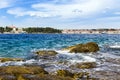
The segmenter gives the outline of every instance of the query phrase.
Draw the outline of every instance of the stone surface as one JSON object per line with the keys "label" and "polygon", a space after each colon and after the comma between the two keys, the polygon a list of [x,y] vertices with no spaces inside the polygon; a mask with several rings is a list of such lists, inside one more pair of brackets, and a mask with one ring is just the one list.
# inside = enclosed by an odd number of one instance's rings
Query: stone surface
{"label": "stone surface", "polygon": [[56,51],[52,50],[40,50],[42,51],[38,51],[34,53],[40,56],[54,56],[58,53]]}
{"label": "stone surface", "polygon": [[4,62],[11,61],[23,61],[23,59],[17,58],[0,58],[0,62]]}
{"label": "stone surface", "polygon": [[99,51],[99,45],[98,47],[97,43],[94,42],[90,42],[85,44],[80,44],[72,46],[69,47],[64,49],[65,50],[69,50],[71,54],[72,53],[86,53],[95,52]]}
{"label": "stone surface", "polygon": [[73,66],[74,68],[85,69],[96,68],[96,63],[94,62],[84,62],[82,63],[76,63],[75,65],[71,65],[71,69]]}

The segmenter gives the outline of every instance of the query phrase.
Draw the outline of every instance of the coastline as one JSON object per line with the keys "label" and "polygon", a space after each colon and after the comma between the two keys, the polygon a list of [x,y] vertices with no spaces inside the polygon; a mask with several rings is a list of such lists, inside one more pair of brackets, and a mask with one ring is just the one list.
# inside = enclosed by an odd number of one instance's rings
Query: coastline
{"label": "coastline", "polygon": [[[84,75],[79,79],[87,79],[100,80],[104,79],[106,80],[115,79],[119,79],[120,65],[119,60],[120,62],[119,53],[119,49],[117,53],[116,51],[117,50],[110,49],[106,49],[106,47],[104,46],[106,42],[108,43],[112,43],[114,39],[116,41],[114,42],[119,42],[119,34],[115,35],[102,34],[101,36],[92,34],[81,35],[77,34],[73,35],[69,34],[61,34],[59,35],[52,33],[53,35],[50,34],[40,35],[39,34],[33,35],[26,34],[14,36],[15,35],[4,36],[0,35],[1,39],[1,56],[3,55],[5,57],[1,57],[0,64],[0,69],[2,70],[9,71],[8,69],[12,70],[13,73],[9,74],[7,73],[9,72],[4,73],[7,77],[11,76],[12,77],[18,77],[13,75],[15,75],[18,73],[20,73],[17,75],[21,76],[22,74],[22,78],[27,78],[31,76],[36,76],[32,78],[36,78],[37,74],[34,74],[34,71],[27,71],[25,73],[14,72],[14,71],[24,70],[24,68],[28,70],[33,68],[33,70],[37,71],[41,69],[40,67],[46,71],[48,73],[43,75],[44,77],[42,78],[48,78],[44,76],[53,76],[57,77],[58,80],[58,75],[55,74],[60,71],[61,74],[64,75],[63,73],[66,72],[70,74],[70,75],[62,77],[62,78],[66,78],[68,77],[70,78],[66,80],[71,80],[69,79],[77,80],[77,79],[72,79],[76,76],[78,76],[78,73]],[[84,50],[86,52],[77,53],[70,53],[68,49],[68,52],[66,49],[64,52],[64,48],[75,45],[75,44],[84,43],[89,42],[90,41],[94,41],[99,44],[100,50],[100,51],[93,53],[91,52],[85,53],[89,50]],[[58,53],[52,54],[50,51],[49,53],[51,54],[43,55],[47,53],[48,52],[44,52],[43,51],[48,51],[50,50],[54,52],[55,51]],[[25,58],[19,59],[15,59],[13,58],[19,57],[19,58],[24,56],[26,56]],[[40,77],[41,79],[41,76],[39,76],[39,78],[34,80],[39,80]],[[2,72],[1,71],[2,76],[1,74],[0,76],[4,77]],[[9,51],[8,52],[2,53],[4,51]],[[37,51],[42,51],[42,53],[37,52]],[[38,56],[38,54],[41,55],[43,56]],[[28,77],[25,76],[27,73]],[[71,74],[74,76],[70,77]],[[56,80],[55,78],[51,80]],[[117,54],[119,55],[117,57],[116,53]],[[103,43],[104,45],[100,44]],[[38,74],[42,75],[39,73],[38,73]],[[3,51],[2,49],[3,47]]]}
{"label": "coastline", "polygon": [[120,34],[120,33],[0,33],[1,34]]}

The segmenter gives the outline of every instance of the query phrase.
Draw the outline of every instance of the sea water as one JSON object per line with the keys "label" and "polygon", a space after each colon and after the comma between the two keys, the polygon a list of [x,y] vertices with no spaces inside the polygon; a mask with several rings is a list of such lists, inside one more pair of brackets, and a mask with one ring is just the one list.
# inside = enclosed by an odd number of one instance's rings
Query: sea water
{"label": "sea water", "polygon": [[[105,45],[112,44],[120,43],[120,35],[118,34],[0,34],[0,57],[22,58],[25,58],[29,56],[32,52],[40,49],[41,50],[50,49],[59,50],[63,48],[77,44],[89,42],[96,42],[98,44],[102,51],[103,50],[104,50]],[[113,54],[118,55],[120,55],[120,53],[118,52],[113,52]]]}
{"label": "sea water", "polygon": [[[91,72],[93,70],[93,71],[108,70],[112,70],[116,71],[116,69],[117,69],[118,73],[120,71],[119,66],[120,68],[120,65],[113,62],[109,62],[109,60],[115,60],[115,62],[119,62],[116,60],[120,60],[120,50],[118,47],[113,49],[112,50],[110,46],[114,46],[114,44],[119,44],[117,46],[120,46],[119,43],[120,43],[120,34],[0,34],[0,58],[6,57],[13,58],[22,58],[26,60],[22,61],[11,61],[0,63],[0,66],[11,66],[16,65],[20,66],[25,65],[36,65],[44,67],[45,70],[49,72],[53,72],[59,69],[63,69],[72,70],[76,72],[82,70],[76,68],[74,69],[69,66],[74,65],[77,63],[88,62],[95,62],[97,63],[97,67],[95,69],[87,69]],[[83,43],[87,43],[88,42],[96,42],[100,48],[100,51],[94,54],[76,53],[78,54],[73,53],[69,53],[69,51],[65,51],[61,49],[77,44]],[[46,59],[40,58],[36,59],[34,56],[34,52],[38,51],[39,50],[55,50],[58,54],[52,58],[51,57]],[[112,67],[112,69],[109,68]],[[117,67],[119,67],[118,68],[114,68]]]}

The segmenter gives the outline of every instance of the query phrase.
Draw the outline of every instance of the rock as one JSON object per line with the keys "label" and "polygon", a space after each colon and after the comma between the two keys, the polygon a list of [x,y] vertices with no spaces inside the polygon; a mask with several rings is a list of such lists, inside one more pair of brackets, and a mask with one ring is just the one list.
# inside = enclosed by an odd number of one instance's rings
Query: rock
{"label": "rock", "polygon": [[74,74],[74,78],[83,78],[84,74],[84,72],[80,72],[82,73],[76,73]]}
{"label": "rock", "polygon": [[76,63],[75,65],[71,65],[71,67],[73,67],[81,69],[85,69],[96,68],[96,63],[94,62],[84,62],[82,63]]}
{"label": "rock", "polygon": [[27,75],[22,76],[26,79],[24,80],[73,80],[73,78],[69,77],[64,77],[55,75],[47,74],[38,74],[36,75],[28,75],[26,76]]}
{"label": "rock", "polygon": [[4,74],[6,75],[0,75],[0,80],[16,80],[16,77],[14,75],[10,75]]}
{"label": "rock", "polygon": [[11,61],[23,61],[23,59],[17,58],[0,58],[0,62],[4,62]]}
{"label": "rock", "polygon": [[17,78],[17,80],[26,80],[22,75],[18,75]]}
{"label": "rock", "polygon": [[84,72],[76,73],[72,73],[67,70],[59,70],[57,71],[57,75],[49,74],[44,69],[39,66],[6,66],[6,67],[5,66],[1,67],[0,68],[0,79],[3,80],[76,80],[80,79],[85,80],[94,80],[90,78],[88,73]]}
{"label": "rock", "polygon": [[67,77],[74,78],[71,80],[97,80],[99,79],[91,78],[88,72],[82,72],[76,73],[72,73],[67,70],[58,70],[57,72],[57,76]]}
{"label": "rock", "polygon": [[54,56],[58,53],[56,51],[52,50],[41,50],[43,51],[38,51],[34,53],[37,54],[39,56]]}
{"label": "rock", "polygon": [[38,66],[8,66],[4,67],[0,67],[0,74],[40,74],[38,73],[48,74],[48,72],[47,72],[42,68]]}
{"label": "rock", "polygon": [[57,72],[57,76],[61,76],[66,77],[68,76],[73,77],[73,73],[72,73],[67,70],[58,70]]}
{"label": "rock", "polygon": [[74,79],[76,79],[76,80],[78,79],[82,79],[85,80],[83,79],[87,80],[85,79],[89,80],[93,80],[93,78],[91,78],[89,73],[87,72],[80,72],[78,73],[74,73]]}
{"label": "rock", "polygon": [[107,62],[109,62],[115,64],[120,64],[120,58],[109,58],[109,57],[104,60]]}
{"label": "rock", "polygon": [[102,71],[95,71],[91,74],[94,78],[95,77],[99,78],[99,80],[120,80],[120,72],[113,71],[111,70],[112,71],[104,70]]}
{"label": "rock", "polygon": [[85,44],[80,44],[69,47],[64,50],[69,50],[71,54],[72,53],[84,53],[95,52],[99,51],[99,46],[94,42],[90,42]]}

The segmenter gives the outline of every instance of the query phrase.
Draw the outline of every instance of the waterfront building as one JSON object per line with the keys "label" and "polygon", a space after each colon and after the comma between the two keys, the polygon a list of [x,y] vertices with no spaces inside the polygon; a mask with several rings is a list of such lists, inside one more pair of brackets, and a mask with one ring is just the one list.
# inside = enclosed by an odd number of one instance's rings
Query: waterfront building
{"label": "waterfront building", "polygon": [[61,31],[63,32],[61,33],[66,34],[104,34],[102,33],[109,34],[120,34],[120,29],[66,29]]}

